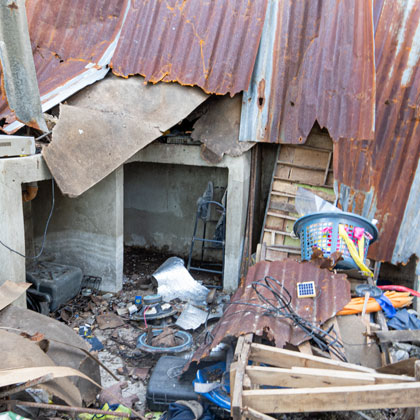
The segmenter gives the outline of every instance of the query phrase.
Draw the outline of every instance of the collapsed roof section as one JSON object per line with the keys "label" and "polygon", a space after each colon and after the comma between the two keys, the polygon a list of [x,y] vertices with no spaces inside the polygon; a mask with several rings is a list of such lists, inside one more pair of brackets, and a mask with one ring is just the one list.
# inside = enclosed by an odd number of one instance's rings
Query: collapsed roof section
{"label": "collapsed roof section", "polygon": [[[262,31],[267,0],[227,2],[223,0],[190,2],[175,0],[149,2],[145,0],[118,0],[87,2],[82,0],[66,1],[28,0],[26,5],[30,35],[43,111],[50,109],[84,87],[104,77],[108,71],[111,58],[115,73],[124,77],[135,74],[144,74],[146,80],[155,83],[159,81],[177,81],[183,85],[200,86],[204,91],[219,94],[234,94],[245,89],[249,84]],[[2,130],[10,135],[23,126],[9,108],[4,94],[0,101],[0,118],[6,118]]]}
{"label": "collapsed roof section", "polygon": [[136,74],[144,75],[146,82],[178,82],[183,85],[197,85],[207,93],[225,94],[233,95],[248,88],[260,40],[268,0],[241,0],[229,1],[223,0],[201,1],[169,0],[163,1],[133,0],[116,50],[111,63],[114,73],[124,77]]}
{"label": "collapsed roof section", "polygon": [[375,127],[375,74],[372,5],[372,0],[361,1],[353,0],[343,2],[332,0],[289,1],[269,0],[262,37],[251,83],[243,98],[240,140],[277,143],[304,143],[315,122],[328,129],[332,139],[372,139]]}
{"label": "collapsed roof section", "polygon": [[[322,269],[312,262],[301,263],[290,259],[272,262],[262,261],[250,267],[246,277],[232,297],[228,307],[212,331],[213,339],[210,344],[204,344],[193,354],[192,361],[197,363],[203,358],[209,355],[211,350],[223,341],[249,333],[264,337],[274,342],[275,346],[281,348],[287,343],[294,345],[299,345],[303,342],[311,339],[311,335],[307,333],[302,329],[291,319],[284,315],[271,316],[268,310],[274,296],[267,287],[261,287],[256,290],[252,287],[255,282],[262,281],[266,276],[270,276],[279,282],[278,289],[287,296],[288,292],[296,314],[312,324],[318,327],[331,318],[350,301],[350,285],[345,274],[334,274],[326,269]],[[309,278],[314,282],[315,298],[297,298],[297,283],[306,282]],[[286,310],[284,306],[280,310],[286,315]]]}

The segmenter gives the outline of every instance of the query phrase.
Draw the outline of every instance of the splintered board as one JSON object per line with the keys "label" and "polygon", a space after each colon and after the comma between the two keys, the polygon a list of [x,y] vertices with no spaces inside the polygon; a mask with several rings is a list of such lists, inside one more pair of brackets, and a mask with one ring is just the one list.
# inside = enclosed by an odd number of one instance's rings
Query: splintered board
{"label": "splintered board", "polygon": [[304,145],[279,144],[275,167],[273,173],[260,242],[266,244],[265,260],[271,261],[289,258],[300,260],[300,244],[299,239],[292,237],[293,226],[298,217],[294,204],[297,191],[299,186],[309,189],[322,198],[330,202],[334,202],[332,162],[333,152],[333,146],[331,138],[323,133],[311,133]]}

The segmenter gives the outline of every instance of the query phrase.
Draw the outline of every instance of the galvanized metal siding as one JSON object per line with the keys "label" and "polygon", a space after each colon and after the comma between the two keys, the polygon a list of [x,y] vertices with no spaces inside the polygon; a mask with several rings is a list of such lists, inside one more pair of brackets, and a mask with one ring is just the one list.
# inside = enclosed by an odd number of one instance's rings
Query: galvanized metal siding
{"label": "galvanized metal siding", "polygon": [[334,141],[340,138],[373,139],[375,81],[372,1],[298,0],[269,0],[263,34],[251,83],[248,90],[244,93],[241,125],[240,140],[251,141],[289,143],[297,143],[305,141],[316,120],[323,127],[327,127]]}
{"label": "galvanized metal siding", "polygon": [[405,262],[409,253],[420,250],[420,239],[412,233],[405,237],[409,232],[408,225],[417,220],[419,210],[419,201],[416,197],[419,183],[413,183],[420,156],[420,3],[413,0],[384,0],[375,35],[375,58],[377,70],[376,119],[375,142],[340,141],[334,147],[334,173],[340,187],[340,199],[344,208],[379,220],[379,241],[369,249],[369,255],[374,259],[394,262]]}
{"label": "galvanized metal siding", "polygon": [[115,74],[125,77],[135,74],[141,74],[149,82],[178,82],[184,85],[199,85],[206,93],[228,94],[232,96],[248,87],[257,52],[263,25],[267,0],[202,0],[198,1],[190,0],[133,0],[119,43],[111,64]]}

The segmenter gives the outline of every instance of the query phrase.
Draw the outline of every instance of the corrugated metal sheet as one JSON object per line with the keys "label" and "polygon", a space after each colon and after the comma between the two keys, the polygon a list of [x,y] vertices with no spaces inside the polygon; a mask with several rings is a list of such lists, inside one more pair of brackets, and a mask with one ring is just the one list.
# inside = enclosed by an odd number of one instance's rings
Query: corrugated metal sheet
{"label": "corrugated metal sheet", "polygon": [[25,4],[24,0],[4,0],[0,2],[0,57],[2,76],[1,85],[5,92],[9,104],[19,119],[26,124],[42,131],[48,131],[45,120],[42,115],[41,103],[34,63],[29,36],[27,18]]}
{"label": "corrugated metal sheet", "polygon": [[[107,66],[115,49],[130,0],[118,0],[96,1],[75,0],[70,2],[65,0],[27,0],[26,5],[30,37],[41,98],[43,111],[51,108],[87,85],[104,77],[108,70]],[[23,124],[17,122],[14,113],[9,109],[4,94],[0,100],[0,119],[5,118],[3,130],[10,134],[20,128]]]}
{"label": "corrugated metal sheet", "polygon": [[372,1],[300,0],[269,0],[262,38],[249,90],[244,93],[240,137],[241,141],[296,143],[305,141],[316,120],[322,127],[326,127],[334,140],[342,138],[353,139],[373,139],[375,80]]}
{"label": "corrugated metal sheet", "polygon": [[257,52],[263,26],[267,0],[203,0],[197,1],[175,0],[133,0],[119,43],[111,64],[115,74],[126,77],[135,74],[140,74],[149,82],[156,83],[160,81],[169,82],[176,81],[184,85],[198,85],[207,93],[228,94],[232,96],[248,87]]}
{"label": "corrugated metal sheet", "polygon": [[[401,262],[406,263],[413,254],[420,256],[420,173],[420,169],[418,165],[417,169],[405,210],[404,215],[395,245],[391,262],[394,264]],[[417,268],[417,274],[420,275],[420,266],[418,263]]]}
{"label": "corrugated metal sheet", "polygon": [[[343,274],[335,274],[325,269],[321,269],[312,262],[302,263],[289,259],[271,262],[263,261],[258,263],[250,268],[246,277],[231,299],[231,303],[211,333],[214,338],[211,344],[200,347],[193,356],[192,361],[197,362],[203,357],[207,356],[212,349],[229,336],[238,336],[249,333],[267,337],[273,339],[277,347],[283,347],[286,342],[297,345],[308,339],[303,331],[289,320],[264,315],[264,309],[246,305],[236,304],[232,302],[241,302],[262,304],[251,286],[252,282],[264,279],[265,276],[272,276],[277,280],[288,290],[292,297],[292,304],[295,312],[305,319],[319,326],[332,317],[350,301],[350,283],[346,280],[347,276]],[[297,298],[296,283],[305,281],[314,281],[317,294],[317,298]],[[259,288],[264,297],[273,298],[266,289]]]}
{"label": "corrugated metal sheet", "polygon": [[334,147],[334,173],[340,187],[340,199],[344,209],[378,219],[379,241],[369,248],[369,255],[376,260],[399,262],[406,262],[411,252],[420,254],[420,239],[410,227],[415,228],[419,213],[418,182],[413,183],[420,156],[420,3],[413,0],[384,0],[375,2],[375,16],[379,16],[375,30],[375,53],[377,86],[376,101],[376,126],[374,142],[340,141]]}

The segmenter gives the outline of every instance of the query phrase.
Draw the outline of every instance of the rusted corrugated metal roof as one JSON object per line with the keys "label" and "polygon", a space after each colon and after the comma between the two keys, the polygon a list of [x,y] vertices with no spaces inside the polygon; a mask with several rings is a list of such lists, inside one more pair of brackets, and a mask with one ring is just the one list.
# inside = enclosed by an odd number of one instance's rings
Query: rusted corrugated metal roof
{"label": "rusted corrugated metal roof", "polygon": [[[75,0],[70,2],[65,0],[27,0],[26,5],[30,37],[41,98],[44,111],[51,108],[87,85],[104,77],[108,70],[107,66],[115,49],[129,3],[125,0],[93,1]],[[4,131],[11,133],[20,128],[23,124],[17,122],[15,116],[8,107],[4,93],[0,99],[0,119],[5,118]]]}
{"label": "rusted corrugated metal roof", "polygon": [[132,0],[132,4],[116,51],[111,64],[115,74],[126,77],[135,74],[143,75],[146,81],[156,83],[160,81],[169,82],[176,81],[184,85],[198,85],[207,93],[234,94],[246,89],[250,81],[263,26],[267,0],[203,0],[197,1],[175,0]]}
{"label": "rusted corrugated metal roof", "polygon": [[[277,347],[282,347],[287,343],[297,345],[310,338],[298,327],[293,325],[291,321],[286,319],[264,315],[265,309],[237,303],[262,304],[251,285],[254,281],[262,280],[266,276],[272,276],[282,284],[292,296],[292,306],[296,313],[305,319],[319,326],[332,317],[350,301],[350,285],[345,274],[335,274],[325,269],[321,269],[312,262],[301,263],[290,259],[271,262],[264,261],[258,263],[250,268],[245,279],[232,297],[229,306],[211,333],[214,338],[211,344],[200,347],[193,356],[192,361],[197,362],[203,357],[207,356],[211,349],[230,336],[238,336],[249,333],[253,333],[260,336],[264,335],[273,340]],[[317,297],[297,299],[297,282],[314,281]],[[267,289],[261,288],[259,290],[265,298],[272,298]]]}
{"label": "rusted corrugated metal roof", "polygon": [[322,127],[326,127],[334,140],[342,138],[353,139],[373,139],[375,79],[373,31],[372,0],[361,1],[311,0],[282,1],[269,0],[262,38],[251,83],[243,98],[240,140],[265,142],[296,143],[305,141],[316,120]]}
{"label": "rusted corrugated metal roof", "polygon": [[[409,256],[401,246],[407,239],[400,237],[399,246],[393,253],[404,215],[408,216],[407,223],[416,221],[410,214],[418,214],[418,201],[414,197],[407,203],[411,188],[419,188],[412,184],[418,166],[420,153],[420,2],[408,0],[384,0],[375,2],[374,16],[378,16],[375,37],[375,53],[377,86],[376,95],[376,126],[374,142],[341,141],[334,147],[334,173],[340,187],[340,199],[344,209],[378,219],[379,241],[369,248],[369,255],[376,260],[399,262],[406,262]],[[411,233],[410,238],[410,248],[412,252],[420,251],[420,239]]]}
{"label": "rusted corrugated metal roof", "polygon": [[[83,0],[67,1],[27,0],[27,11],[31,41],[40,93],[44,112],[87,85],[104,77],[108,70],[107,66],[112,58],[113,72],[124,77],[135,74],[144,75],[146,80],[155,83],[159,81],[176,81],[184,85],[197,85],[207,92],[232,95],[247,88],[251,77],[263,26],[267,0],[242,0],[234,1],[216,0],[208,1],[155,0],[102,0],[87,2]],[[22,127],[8,107],[4,96],[0,101],[0,119],[5,118],[4,131],[11,133]]]}

